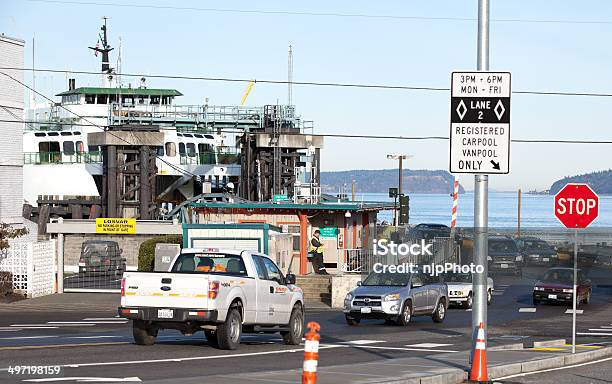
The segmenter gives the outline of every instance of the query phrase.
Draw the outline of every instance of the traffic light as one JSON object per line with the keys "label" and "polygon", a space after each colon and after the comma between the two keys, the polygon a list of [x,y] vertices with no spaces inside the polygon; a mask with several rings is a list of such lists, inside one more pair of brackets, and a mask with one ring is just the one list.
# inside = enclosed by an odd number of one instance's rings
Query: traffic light
{"label": "traffic light", "polygon": [[400,195],[402,196],[399,196],[399,225],[401,225],[408,224],[409,218],[409,197],[404,195]]}
{"label": "traffic light", "polygon": [[394,187],[390,187],[392,188],[389,188],[389,197],[392,198],[393,198],[397,197],[398,193],[398,188]]}

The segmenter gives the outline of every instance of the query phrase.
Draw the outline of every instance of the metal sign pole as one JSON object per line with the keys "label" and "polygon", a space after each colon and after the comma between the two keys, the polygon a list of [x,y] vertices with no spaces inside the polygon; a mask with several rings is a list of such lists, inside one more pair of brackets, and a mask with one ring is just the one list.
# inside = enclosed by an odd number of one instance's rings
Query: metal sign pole
{"label": "metal sign pole", "polygon": [[[479,327],[480,323],[484,323],[485,335],[486,339],[487,311],[487,291],[486,293],[488,271],[487,252],[488,210],[488,175],[475,175],[474,193],[474,226],[475,232],[474,265],[483,265],[484,273],[475,273],[473,276],[473,290],[474,294],[472,316],[472,324],[474,339]],[[477,71],[489,71],[489,0],[479,0],[478,5],[478,36],[477,59]],[[472,356],[474,352],[475,343],[473,343],[472,350]]]}
{"label": "metal sign pole", "polygon": [[577,269],[578,247],[578,229],[574,229],[574,254],[573,277],[573,287],[572,294],[573,298],[572,325],[572,353],[575,353],[576,349],[576,320],[577,298]]}

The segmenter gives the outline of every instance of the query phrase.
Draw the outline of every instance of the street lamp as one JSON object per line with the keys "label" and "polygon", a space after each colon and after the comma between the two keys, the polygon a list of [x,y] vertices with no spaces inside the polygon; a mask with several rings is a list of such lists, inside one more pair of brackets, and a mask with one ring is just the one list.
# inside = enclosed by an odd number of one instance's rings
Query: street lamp
{"label": "street lamp", "polygon": [[[403,160],[405,160],[413,157],[414,156],[403,154],[388,154],[387,159],[395,160],[399,160],[399,175],[397,196],[402,196],[402,180],[403,164]],[[397,208],[394,204],[394,226],[398,227],[398,221]]]}

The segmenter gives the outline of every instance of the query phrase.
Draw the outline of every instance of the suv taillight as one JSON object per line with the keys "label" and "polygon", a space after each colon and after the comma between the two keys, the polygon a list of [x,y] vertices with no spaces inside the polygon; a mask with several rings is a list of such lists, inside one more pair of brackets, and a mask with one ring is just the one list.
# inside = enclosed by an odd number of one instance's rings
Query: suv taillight
{"label": "suv taillight", "polygon": [[208,292],[208,298],[211,299],[215,299],[217,296],[219,291],[220,283],[219,281],[209,281]]}
{"label": "suv taillight", "polygon": [[126,280],[127,279],[123,278],[121,280],[121,297],[125,296],[125,286]]}

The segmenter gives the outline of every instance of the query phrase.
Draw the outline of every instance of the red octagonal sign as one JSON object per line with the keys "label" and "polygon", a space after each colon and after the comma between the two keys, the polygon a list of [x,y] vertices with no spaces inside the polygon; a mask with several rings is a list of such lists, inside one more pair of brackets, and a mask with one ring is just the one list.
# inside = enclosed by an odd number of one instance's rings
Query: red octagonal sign
{"label": "red octagonal sign", "polygon": [[568,228],[585,228],[591,224],[599,215],[599,200],[598,196],[587,184],[575,183],[568,183],[555,195],[554,204],[555,215],[559,221]]}

